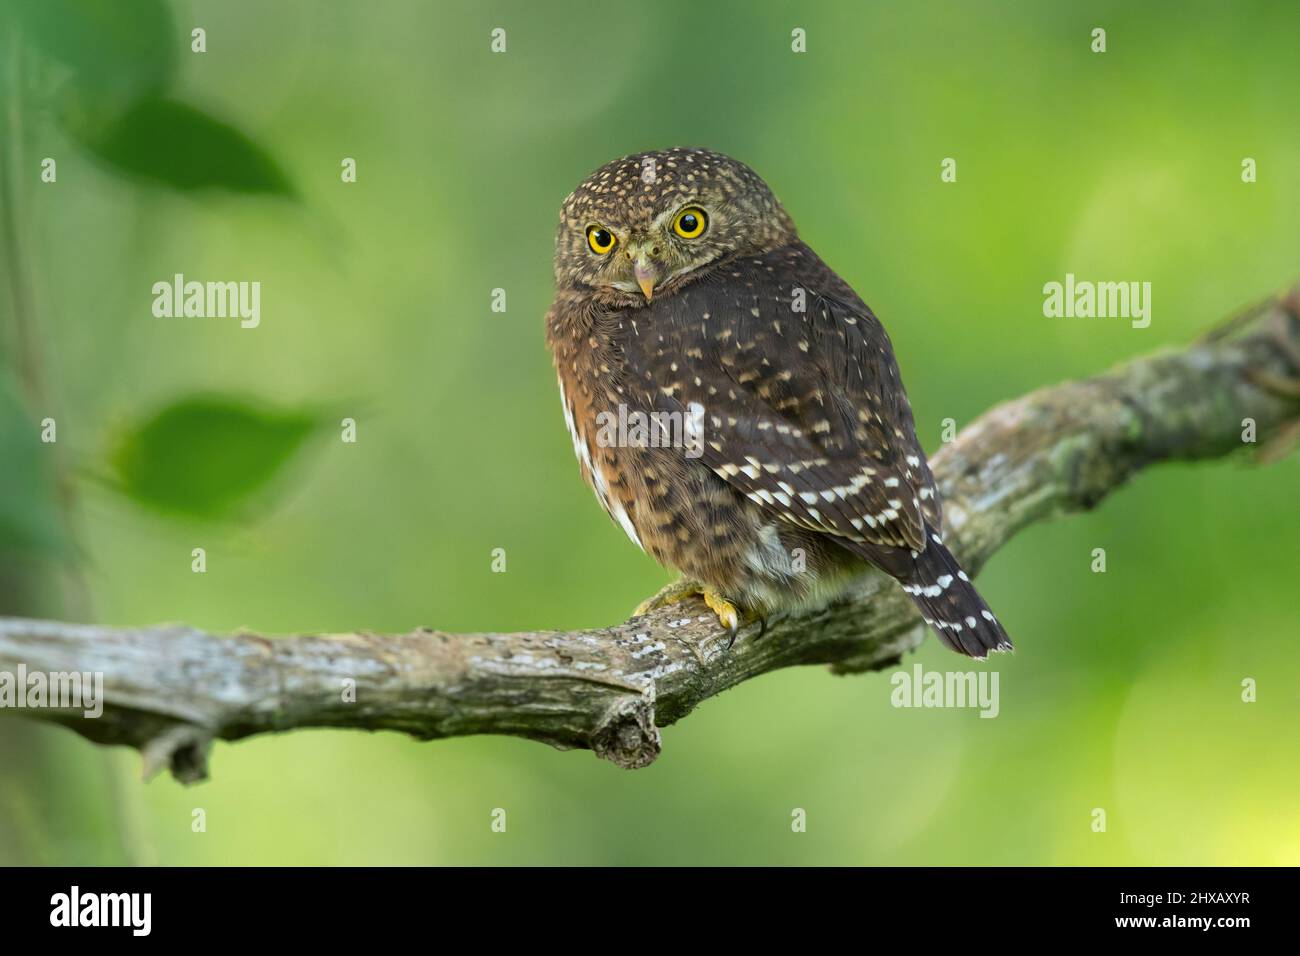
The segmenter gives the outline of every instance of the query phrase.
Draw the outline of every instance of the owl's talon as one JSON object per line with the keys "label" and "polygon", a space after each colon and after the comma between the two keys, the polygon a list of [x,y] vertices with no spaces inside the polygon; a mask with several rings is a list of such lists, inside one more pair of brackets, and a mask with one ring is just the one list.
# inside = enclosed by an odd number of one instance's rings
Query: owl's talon
{"label": "owl's talon", "polygon": [[642,616],[657,609],[677,604],[699,595],[717,617],[720,624],[730,632],[729,648],[734,642],[740,628],[754,619],[742,613],[736,605],[706,585],[686,579],[682,579],[665,586],[659,592],[642,602],[633,613],[633,617]]}
{"label": "owl's talon", "polygon": [[654,610],[679,603],[691,597],[704,594],[704,586],[696,582],[684,578],[665,586],[649,598],[641,602],[633,612],[634,617],[642,616]]}
{"label": "owl's talon", "polygon": [[714,611],[723,627],[727,628],[731,635],[733,644],[740,625],[740,613],[736,606],[714,591],[706,587],[701,592],[704,600],[708,607]]}
{"label": "owl's talon", "polygon": [[727,647],[729,651],[734,645],[740,629],[756,622],[762,622],[758,638],[766,631],[767,621],[765,617],[760,617],[756,614],[740,610],[738,606],[711,589],[705,588],[702,592],[705,603],[715,612],[721,625],[729,631]]}

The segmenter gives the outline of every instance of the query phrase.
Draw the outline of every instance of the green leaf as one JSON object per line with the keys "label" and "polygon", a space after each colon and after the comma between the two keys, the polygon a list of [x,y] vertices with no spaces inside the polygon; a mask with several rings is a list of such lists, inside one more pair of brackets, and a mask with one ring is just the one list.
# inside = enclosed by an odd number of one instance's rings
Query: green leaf
{"label": "green leaf", "polygon": [[150,97],[141,100],[94,132],[71,130],[97,157],[119,172],[168,185],[182,191],[224,189],[240,193],[294,196],[294,188],[273,158],[266,151],[241,132],[191,106],[169,99]]}
{"label": "green leaf", "polygon": [[109,460],[121,491],[137,502],[158,511],[206,519],[224,518],[236,514],[253,496],[266,489],[324,422],[319,412],[283,411],[261,407],[243,399],[219,396],[194,396],[175,402],[121,436]]}
{"label": "green leaf", "polygon": [[41,442],[39,427],[3,380],[0,380],[0,553],[12,554],[21,553],[59,556],[68,553],[69,544],[60,512],[51,457],[54,451],[54,445]]}
{"label": "green leaf", "polygon": [[26,36],[39,51],[71,68],[78,90],[103,106],[128,102],[149,91],[158,92],[166,87],[174,74],[179,44],[169,7],[161,0],[20,0],[11,6]]}

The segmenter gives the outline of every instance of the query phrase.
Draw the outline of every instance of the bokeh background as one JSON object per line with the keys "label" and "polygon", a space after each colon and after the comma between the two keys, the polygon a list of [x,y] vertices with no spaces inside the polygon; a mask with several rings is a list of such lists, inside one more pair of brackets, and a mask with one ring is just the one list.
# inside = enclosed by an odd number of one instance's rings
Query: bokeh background
{"label": "bokeh background", "polygon": [[[1286,3],[1158,3],[416,2],[6,0],[0,9],[6,179],[0,492],[4,610],[129,625],[169,621],[262,631],[567,628],[615,622],[668,578],[608,520],[578,476],[542,334],[558,203],[591,169],[618,155],[673,144],[706,145],[746,160],[771,183],[812,245],[865,296],[891,331],[925,446],[937,447],[942,418],[966,423],[998,400],[1192,338],[1222,316],[1300,277],[1297,10]],[[1028,529],[990,563],[979,582],[1020,649],[989,664],[1001,673],[1001,716],[891,708],[887,673],[839,679],[818,668],[778,672],[738,687],[666,731],[662,759],[639,773],[518,740],[483,738],[417,743],[393,734],[309,731],[215,746],[210,783],[139,782],[139,756],[24,720],[0,719],[0,862],[48,864],[723,864],[1300,864],[1296,458],[1260,469],[1241,460],[1152,469],[1093,513]],[[178,272],[195,279],[261,281],[261,327],[244,331],[232,320],[154,318],[151,285]],[[1042,285],[1065,276],[1153,283],[1153,323],[1043,318]],[[962,666],[931,639],[906,665]],[[33,440],[47,414],[59,422],[56,446]],[[358,420],[356,444],[338,441],[343,415]],[[957,158],[958,182],[940,183],[942,158]],[[57,183],[39,181],[42,158],[57,159]],[[358,182],[340,182],[342,158],[357,159]],[[491,549],[506,548],[508,572],[491,573]],[[1241,182],[1242,158],[1258,161],[1258,183]],[[191,573],[192,548],[207,549],[207,573]],[[494,807],[508,810],[508,832],[490,832]],[[201,423],[229,425],[215,451]],[[1240,701],[1244,677],[1258,680],[1258,702]],[[808,811],[807,833],[790,832],[794,807]],[[507,289],[507,312],[491,312],[491,289]],[[192,28],[206,29],[207,53],[190,51]],[[1089,50],[1096,26],[1107,29],[1107,53]],[[807,31],[807,53],[791,52],[793,28]],[[1107,810],[1108,832],[1092,832],[1094,807]],[[207,833],[191,832],[193,809],[206,810]],[[506,29],[506,53],[489,51],[496,27]],[[1100,546],[1109,570],[1089,571]]]}

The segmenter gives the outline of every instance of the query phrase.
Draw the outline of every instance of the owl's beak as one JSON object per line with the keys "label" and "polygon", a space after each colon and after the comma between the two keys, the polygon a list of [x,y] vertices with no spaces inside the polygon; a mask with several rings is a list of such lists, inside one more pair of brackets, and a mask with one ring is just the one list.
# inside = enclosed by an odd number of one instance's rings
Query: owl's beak
{"label": "owl's beak", "polygon": [[659,278],[659,270],[651,261],[646,252],[642,251],[637,254],[634,261],[634,276],[643,293],[647,303],[652,301],[654,288]]}

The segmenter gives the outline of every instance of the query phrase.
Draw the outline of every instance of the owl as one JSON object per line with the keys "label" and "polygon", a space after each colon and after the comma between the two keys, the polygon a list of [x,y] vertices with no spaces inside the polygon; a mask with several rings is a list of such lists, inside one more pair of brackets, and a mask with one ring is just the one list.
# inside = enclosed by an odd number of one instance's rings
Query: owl
{"label": "owl", "polygon": [[612,519],[636,545],[682,577],[637,609],[638,614],[698,593],[733,635],[743,624],[827,602],[873,565],[896,579],[946,646],[973,657],[1012,648],[1008,636],[943,541],[942,508],[886,331],[862,299],[802,241],[790,216],[762,179],[743,163],[707,149],[673,148],[620,158],[594,171],[562,204],[556,236],[555,298],[546,318],[546,337],[558,375],[562,405],[582,475]]}

